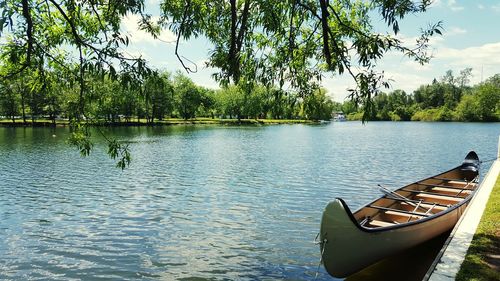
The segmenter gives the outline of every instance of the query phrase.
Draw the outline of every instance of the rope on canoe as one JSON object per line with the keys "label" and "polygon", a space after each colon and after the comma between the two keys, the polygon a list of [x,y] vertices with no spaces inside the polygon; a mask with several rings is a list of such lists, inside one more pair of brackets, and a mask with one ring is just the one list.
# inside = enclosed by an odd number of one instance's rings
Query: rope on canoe
{"label": "rope on canoe", "polygon": [[319,273],[320,267],[322,263],[323,259],[323,255],[325,250],[324,244],[328,243],[326,238],[321,241],[317,241],[318,237],[319,237],[320,233],[318,233],[314,241],[315,241],[315,244],[319,244],[321,248],[321,250],[319,264],[318,264],[314,279],[312,280],[316,281]]}
{"label": "rope on canoe", "polygon": [[491,162],[497,160],[496,156],[495,158],[490,159],[481,161],[479,161],[481,164]]}

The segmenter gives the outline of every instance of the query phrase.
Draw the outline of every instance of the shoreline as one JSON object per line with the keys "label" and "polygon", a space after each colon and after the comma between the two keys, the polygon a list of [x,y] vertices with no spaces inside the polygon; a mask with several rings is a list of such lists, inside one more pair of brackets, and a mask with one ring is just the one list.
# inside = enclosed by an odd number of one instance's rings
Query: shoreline
{"label": "shoreline", "polygon": [[[87,124],[91,126],[116,127],[129,127],[152,126],[190,125],[266,125],[289,124],[318,124],[322,122],[320,121],[299,119],[242,119],[221,119],[201,118],[187,119],[189,120],[174,118],[167,118],[169,119],[160,120],[149,123],[144,119],[137,121],[119,121],[115,122],[95,121],[91,121]],[[0,127],[66,127],[70,126],[70,122],[67,120],[57,120],[55,123],[51,120],[46,119],[36,120],[34,123],[28,120],[25,124],[21,119],[16,122],[12,122],[12,120],[6,119],[0,119]]]}

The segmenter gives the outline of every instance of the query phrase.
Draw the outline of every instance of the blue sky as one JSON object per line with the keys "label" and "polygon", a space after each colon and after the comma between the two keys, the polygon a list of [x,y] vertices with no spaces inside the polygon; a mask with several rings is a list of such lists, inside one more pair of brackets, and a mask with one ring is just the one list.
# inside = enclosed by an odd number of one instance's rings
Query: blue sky
{"label": "blue sky", "polygon": [[[402,89],[409,93],[413,92],[418,86],[432,82],[433,78],[439,79],[448,70],[452,70],[456,75],[461,70],[468,67],[473,68],[471,84],[477,83],[495,74],[500,72],[500,0],[467,1],[453,0],[436,0],[425,14],[410,15],[400,22],[401,29],[399,37],[406,42],[411,43],[418,36],[420,29],[440,20],[443,22],[444,30],[443,36],[435,36],[430,43],[430,49],[433,55],[431,62],[422,66],[405,57],[398,53],[388,53],[378,64],[378,70],[384,70],[386,77],[392,79],[392,89]],[[137,17],[129,16],[124,19],[124,28],[129,34],[131,42],[127,50],[130,54],[136,55],[140,54],[149,61],[155,67],[173,72],[178,70],[182,70],[182,66],[175,56],[174,51],[176,38],[170,31],[164,30],[161,36],[162,41],[155,40],[144,32],[137,30]],[[189,75],[197,84],[216,89],[219,85],[211,78],[211,74],[218,70],[204,67],[204,63],[207,59],[210,48],[210,44],[202,38],[181,42],[179,50],[182,55],[196,63],[199,72]],[[347,94],[346,89],[355,86],[351,77],[325,74],[322,84],[336,101],[342,102]],[[147,0],[147,8],[153,15],[158,14],[159,0]],[[373,23],[376,29],[382,33],[389,31],[380,19],[374,18]]]}

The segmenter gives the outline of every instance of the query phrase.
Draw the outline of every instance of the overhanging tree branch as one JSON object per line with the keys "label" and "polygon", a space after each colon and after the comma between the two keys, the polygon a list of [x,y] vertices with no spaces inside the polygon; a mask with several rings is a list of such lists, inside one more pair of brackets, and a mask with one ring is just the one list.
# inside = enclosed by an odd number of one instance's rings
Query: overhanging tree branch
{"label": "overhanging tree branch", "polygon": [[184,30],[186,21],[188,16],[188,12],[191,4],[191,0],[187,0],[186,3],[182,19],[177,36],[175,51],[176,56],[187,73],[197,73],[197,68],[195,63],[195,70],[193,70],[184,63],[183,58],[186,59],[186,58],[180,56],[178,51],[180,40]]}

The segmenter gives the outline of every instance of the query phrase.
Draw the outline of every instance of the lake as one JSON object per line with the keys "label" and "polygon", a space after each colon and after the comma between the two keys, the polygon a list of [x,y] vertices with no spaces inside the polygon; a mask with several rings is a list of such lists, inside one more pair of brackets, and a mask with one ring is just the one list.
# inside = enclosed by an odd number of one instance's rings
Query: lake
{"label": "lake", "polygon": [[[483,161],[496,156],[500,124],[400,122],[340,122],[323,125],[221,126],[179,126],[118,128],[104,129],[107,135],[130,143],[133,159],[130,167],[121,172],[105,153],[105,142],[99,137],[90,156],[82,159],[77,150],[66,143],[69,130],[65,128],[0,128],[0,280],[75,280],[84,279],[109,280],[313,280],[319,261],[319,248],[313,241],[319,229],[321,213],[327,202],[336,197],[343,197],[353,210],[379,196],[377,183],[393,189],[460,164],[469,150],[475,150]],[[321,266],[318,280],[332,280]],[[483,175],[490,166],[490,162],[482,166]]]}

